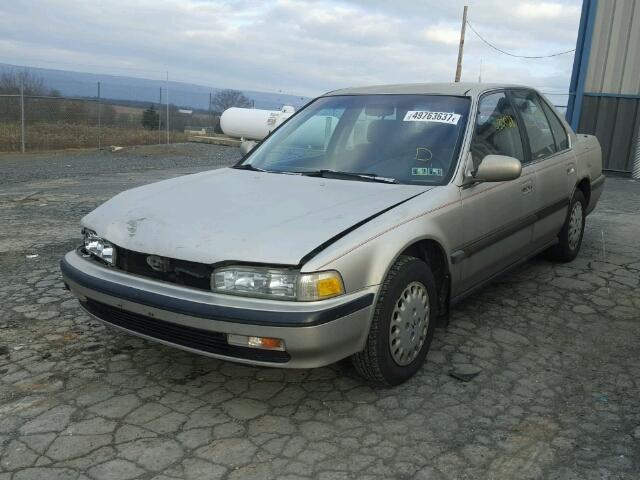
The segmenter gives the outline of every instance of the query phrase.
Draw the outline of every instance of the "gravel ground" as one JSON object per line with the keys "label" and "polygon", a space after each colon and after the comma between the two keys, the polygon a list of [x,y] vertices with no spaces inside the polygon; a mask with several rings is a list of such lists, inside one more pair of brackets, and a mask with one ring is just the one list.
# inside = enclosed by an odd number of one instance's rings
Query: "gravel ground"
{"label": "gravel ground", "polygon": [[173,177],[182,173],[191,173],[229,164],[240,159],[239,149],[220,147],[205,144],[187,143],[180,144],[129,147],[114,153],[107,150],[83,150],[22,155],[18,154],[8,155],[0,155],[0,186],[15,186],[19,183],[40,180],[79,178],[87,177],[93,179],[96,174],[124,174],[134,172],[142,172],[152,170],[181,169],[173,172]]}
{"label": "gravel ground", "polygon": [[[589,218],[582,254],[572,264],[556,265],[537,259],[523,265],[454,309],[448,329],[438,329],[426,365],[414,379],[394,389],[374,389],[362,382],[346,361],[323,369],[294,371],[240,366],[182,352],[113,331],[87,317],[62,285],[57,260],[79,242],[78,218],[118,191],[148,182],[228,164],[239,157],[236,149],[203,145],[178,145],[170,147],[141,147],[117,153],[81,153],[0,157],[0,408],[0,480],[51,479],[308,479],[563,479],[640,479],[640,248],[640,182],[609,178],[599,208]],[[466,384],[448,375],[452,367],[480,368],[479,375]]]}

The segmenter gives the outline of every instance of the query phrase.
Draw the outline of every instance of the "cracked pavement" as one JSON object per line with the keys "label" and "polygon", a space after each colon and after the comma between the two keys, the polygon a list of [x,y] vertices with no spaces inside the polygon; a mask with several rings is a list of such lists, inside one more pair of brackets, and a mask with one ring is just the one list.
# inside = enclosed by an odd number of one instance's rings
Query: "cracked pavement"
{"label": "cracked pavement", "polygon": [[[58,258],[80,242],[79,218],[118,191],[161,179],[229,164],[240,157],[236,149],[203,145],[174,147],[167,152],[149,147],[129,149],[122,156],[91,153],[56,154],[55,161],[70,168],[48,168],[46,155],[0,158],[0,480],[55,479],[354,479],[640,479],[640,182],[609,177],[598,209],[589,217],[581,254],[573,263],[561,265],[535,258],[489,285],[453,309],[449,327],[438,329],[424,368],[411,381],[392,389],[373,389],[356,376],[348,361],[317,370],[285,370],[242,366],[184,352],[111,330],[84,314],[63,285],[58,268]],[[449,376],[451,368],[481,373],[464,383]]]}

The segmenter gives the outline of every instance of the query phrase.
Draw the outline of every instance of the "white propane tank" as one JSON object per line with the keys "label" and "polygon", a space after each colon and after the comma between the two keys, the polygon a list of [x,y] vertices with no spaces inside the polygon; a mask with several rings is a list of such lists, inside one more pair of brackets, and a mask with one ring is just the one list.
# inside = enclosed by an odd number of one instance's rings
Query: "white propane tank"
{"label": "white propane tank", "polygon": [[220,126],[224,134],[230,137],[241,138],[253,140],[262,140],[273,130],[293,114],[295,110],[293,106],[283,106],[282,110],[277,111],[231,107],[223,112],[220,118]]}

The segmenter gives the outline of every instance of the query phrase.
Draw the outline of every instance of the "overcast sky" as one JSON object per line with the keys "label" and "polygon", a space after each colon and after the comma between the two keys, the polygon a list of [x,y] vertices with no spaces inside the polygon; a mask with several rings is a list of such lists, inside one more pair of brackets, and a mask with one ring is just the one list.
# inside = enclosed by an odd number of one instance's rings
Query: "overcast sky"
{"label": "overcast sky", "polygon": [[[171,79],[218,87],[285,92],[313,96],[335,88],[367,84],[452,81],[454,76],[462,10],[464,3],[469,4],[469,20],[483,36],[503,49],[524,55],[542,55],[575,48],[581,5],[580,0],[553,0],[546,2],[511,0],[370,0],[335,1],[249,0],[230,1],[178,0],[118,0],[106,1],[45,0],[39,1],[8,0],[0,2],[0,62],[63,69],[157,78],[169,69]],[[463,81],[477,81],[482,60],[482,80],[524,83],[552,91],[567,91],[574,54],[539,60],[514,59],[491,50],[467,28],[462,77]]]}

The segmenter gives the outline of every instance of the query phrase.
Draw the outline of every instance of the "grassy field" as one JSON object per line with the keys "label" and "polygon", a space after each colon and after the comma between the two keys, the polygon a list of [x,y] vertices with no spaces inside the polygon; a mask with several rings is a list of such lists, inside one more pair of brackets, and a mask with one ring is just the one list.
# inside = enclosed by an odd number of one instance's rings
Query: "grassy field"
{"label": "grassy field", "polygon": [[[141,127],[128,126],[124,127],[114,126],[103,126],[99,128],[93,125],[62,123],[35,123],[26,127],[26,151],[40,151],[98,147],[99,140],[102,147],[111,145],[122,146],[142,145],[162,143],[166,142],[166,133],[155,130],[146,130]],[[21,147],[21,140],[20,123],[0,123],[0,152],[19,152]],[[186,135],[182,132],[170,132],[170,142],[186,142]]]}
{"label": "grassy field", "polygon": [[113,109],[114,108],[116,113],[118,114],[137,115],[141,118],[142,115],[145,109],[146,108],[120,105],[113,105]]}

